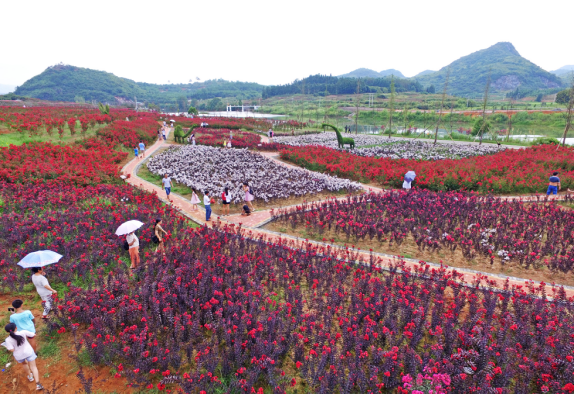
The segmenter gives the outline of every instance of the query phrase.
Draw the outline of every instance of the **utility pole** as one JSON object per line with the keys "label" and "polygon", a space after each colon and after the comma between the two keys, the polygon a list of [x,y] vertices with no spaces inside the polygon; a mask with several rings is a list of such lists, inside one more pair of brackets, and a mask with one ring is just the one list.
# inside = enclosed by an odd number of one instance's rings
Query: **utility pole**
{"label": "utility pole", "polygon": [[359,103],[360,84],[360,80],[358,77],[357,82],[357,90],[356,109],[355,120],[356,134],[358,134],[358,125],[359,111],[359,107],[360,101]]}
{"label": "utility pole", "polygon": [[390,88],[391,92],[391,96],[389,106],[389,139],[391,138],[392,128],[392,122],[394,111],[395,90],[394,79],[394,75],[392,75],[391,78],[391,84]]}
{"label": "utility pole", "polygon": [[571,78],[571,87],[569,93],[569,100],[567,108],[566,120],[566,124],[562,140],[562,147],[564,147],[567,134],[571,126],[572,120],[572,113],[574,109],[574,72]]}
{"label": "utility pole", "polygon": [[438,131],[440,125],[444,103],[446,95],[448,84],[450,73],[450,66],[447,71],[447,73],[444,86],[439,115],[435,132],[434,145],[437,143]]}
{"label": "utility pole", "polygon": [[491,70],[489,70],[489,74],[488,75],[486,84],[485,89],[483,104],[482,119],[482,124],[479,132],[480,136],[480,140],[479,145],[481,145],[483,137],[484,129],[486,125],[486,118],[485,120],[486,112],[486,108],[488,99],[488,95],[491,79]]}

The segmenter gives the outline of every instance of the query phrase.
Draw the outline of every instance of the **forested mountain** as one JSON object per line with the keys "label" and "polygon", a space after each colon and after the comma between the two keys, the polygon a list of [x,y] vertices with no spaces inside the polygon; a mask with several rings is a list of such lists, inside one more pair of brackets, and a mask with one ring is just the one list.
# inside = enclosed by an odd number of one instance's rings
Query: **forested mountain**
{"label": "forested mountain", "polygon": [[124,78],[118,77],[111,73],[67,65],[57,65],[47,68],[44,72],[32,78],[16,89],[15,94],[47,100],[60,101],[91,101],[106,102],[114,104],[129,101],[134,101],[136,96],[138,102],[153,103],[159,105],[172,105],[177,102],[183,102],[187,99],[207,99],[217,97],[236,97],[244,99],[258,98],[264,86],[254,83],[225,81],[221,79],[187,84],[168,84],[162,85],[139,82]]}
{"label": "forested mountain", "polygon": [[412,77],[414,78],[423,76],[435,73],[437,71],[429,70],[425,70]]}
{"label": "forested mountain", "polygon": [[514,91],[518,89],[524,90],[553,89],[563,86],[563,82],[559,77],[544,70],[520,55],[510,42],[500,42],[490,47],[463,57],[434,73],[413,78],[425,86],[434,85],[438,91],[444,84],[448,67],[451,69],[449,80],[448,93],[458,95],[480,95],[486,84],[489,72],[491,76],[491,91],[498,92]]}
{"label": "forested mountain", "polygon": [[574,65],[567,65],[555,70],[550,72],[556,75],[561,76],[574,72]]}
{"label": "forested mountain", "polygon": [[393,75],[397,78],[405,78],[403,74],[400,71],[393,69],[384,70],[380,72],[365,68],[359,68],[349,73],[345,74],[339,76],[339,78],[351,78],[349,77],[358,78],[377,78],[389,76]]}
{"label": "forested mountain", "polygon": [[[392,77],[373,78],[336,77],[318,74],[284,85],[265,86],[262,93],[263,98],[288,95],[293,94],[314,94],[322,96],[336,94],[351,94],[356,93],[358,88],[360,93],[379,92],[388,92],[390,89]],[[413,91],[422,91],[422,85],[416,81],[408,79],[394,78],[396,92]]]}

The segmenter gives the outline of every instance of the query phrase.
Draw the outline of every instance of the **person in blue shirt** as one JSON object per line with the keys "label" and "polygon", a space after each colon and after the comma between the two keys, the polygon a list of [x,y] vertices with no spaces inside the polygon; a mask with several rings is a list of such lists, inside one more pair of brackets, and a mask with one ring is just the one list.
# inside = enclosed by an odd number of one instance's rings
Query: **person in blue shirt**
{"label": "person in blue shirt", "polygon": [[139,154],[138,147],[136,147],[134,148],[135,158],[139,158]]}
{"label": "person in blue shirt", "polygon": [[[30,310],[23,310],[23,301],[19,299],[12,301],[12,305],[15,311],[10,317],[10,322],[16,324],[18,331],[28,331],[35,334],[36,332],[34,322],[34,317]],[[36,351],[36,337],[27,337],[28,341],[34,350]]]}
{"label": "person in blue shirt", "polygon": [[141,142],[140,140],[139,147],[139,151],[141,155],[142,158],[146,157],[145,156],[145,145],[142,140]]}
{"label": "person in blue shirt", "polygon": [[547,195],[553,194],[556,195],[557,193],[561,188],[560,178],[558,176],[558,172],[554,172],[552,176],[550,177],[547,191]]}

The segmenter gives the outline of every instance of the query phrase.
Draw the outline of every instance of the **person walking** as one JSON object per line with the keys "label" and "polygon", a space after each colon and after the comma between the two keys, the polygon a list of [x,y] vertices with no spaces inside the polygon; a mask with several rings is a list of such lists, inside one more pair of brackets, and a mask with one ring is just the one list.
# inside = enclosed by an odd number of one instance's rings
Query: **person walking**
{"label": "person walking", "polygon": [[138,159],[139,157],[139,151],[137,145],[134,149],[135,158]]}
{"label": "person walking", "polygon": [[230,214],[229,209],[231,201],[231,195],[230,195],[228,187],[225,187],[225,188],[221,195],[223,207],[223,216],[226,216]]}
{"label": "person walking", "polygon": [[553,174],[549,179],[549,183],[546,195],[554,194],[555,196],[557,193],[561,188],[561,184],[560,179],[558,176],[559,172],[553,172]]}
{"label": "person walking", "polygon": [[195,189],[192,189],[192,196],[190,201],[193,206],[193,211],[197,211],[198,209],[197,204],[201,203],[196,193]]}
{"label": "person walking", "polygon": [[139,146],[139,150],[142,158],[146,157],[145,156],[145,145],[142,140],[141,142],[140,140]]}
{"label": "person walking", "polygon": [[164,125],[164,128],[162,130],[162,135],[164,142],[166,139],[166,130]]}
{"label": "person walking", "polygon": [[156,219],[156,222],[154,228],[154,232],[156,239],[157,244],[158,242],[158,246],[156,249],[156,253],[159,249],[164,255],[165,253],[165,248],[164,246],[163,235],[167,235],[167,233],[161,226],[161,219]]}
{"label": "person walking", "polygon": [[37,356],[34,350],[26,338],[31,337],[35,337],[35,333],[25,330],[18,330],[16,324],[10,323],[5,326],[5,331],[9,333],[9,336],[2,345],[11,352],[18,363],[22,364],[28,380],[36,383],[36,391],[43,390],[43,386],[40,382],[39,375],[35,360]]}
{"label": "person walking", "polygon": [[254,209],[252,203],[253,199],[254,201],[254,196],[252,192],[252,188],[250,187],[249,186],[247,182],[244,182],[243,185],[243,189],[245,193],[245,195],[244,199],[246,203],[249,207],[252,212]]}
{"label": "person walking", "polygon": [[403,188],[404,189],[408,191],[409,190],[412,188],[412,183],[414,180],[416,176],[416,173],[413,171],[408,171],[405,175],[404,181],[402,186]]}
{"label": "person walking", "polygon": [[206,222],[212,221],[210,219],[212,211],[211,206],[211,201],[209,195],[209,191],[206,190],[204,193],[204,197],[203,197],[205,209],[206,211]]}
{"label": "person walking", "polygon": [[135,269],[140,264],[139,249],[139,240],[135,233],[136,232],[131,232],[126,236],[126,240],[129,246],[129,253],[131,264],[130,269]]}
{"label": "person walking", "polygon": [[32,277],[32,281],[35,286],[37,291],[41,298],[44,305],[44,309],[42,319],[47,319],[51,308],[52,295],[57,293],[57,291],[51,288],[42,267],[33,267],[32,270],[33,274]]}
{"label": "person walking", "polygon": [[[10,322],[16,324],[18,331],[26,330],[35,334],[36,332],[34,321],[34,317],[30,310],[23,310],[23,300],[17,299],[12,302],[12,306],[15,312],[10,315]],[[35,336],[27,338],[34,351],[36,351],[37,346]]]}
{"label": "person walking", "polygon": [[163,185],[165,189],[168,201],[172,202],[171,201],[170,196],[172,184],[171,182],[171,178],[166,174],[164,174],[164,178],[162,180]]}

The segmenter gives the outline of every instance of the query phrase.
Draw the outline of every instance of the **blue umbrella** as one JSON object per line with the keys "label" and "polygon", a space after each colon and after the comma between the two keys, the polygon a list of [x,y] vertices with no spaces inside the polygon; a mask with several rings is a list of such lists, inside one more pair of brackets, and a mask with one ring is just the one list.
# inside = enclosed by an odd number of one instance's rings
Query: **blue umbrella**
{"label": "blue umbrella", "polygon": [[43,250],[30,253],[23,258],[18,264],[20,266],[24,268],[41,267],[49,265],[58,262],[63,256],[55,252],[48,250]]}

